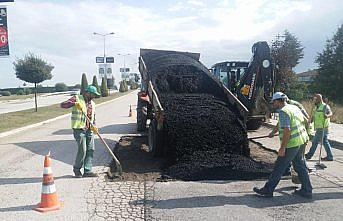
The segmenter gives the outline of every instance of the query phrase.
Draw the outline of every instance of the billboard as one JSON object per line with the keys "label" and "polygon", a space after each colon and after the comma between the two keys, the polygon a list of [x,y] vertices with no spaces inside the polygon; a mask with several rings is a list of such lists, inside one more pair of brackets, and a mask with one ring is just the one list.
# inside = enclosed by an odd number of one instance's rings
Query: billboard
{"label": "billboard", "polygon": [[8,35],[7,18],[7,11],[5,7],[0,7],[0,56],[9,56],[9,52]]}

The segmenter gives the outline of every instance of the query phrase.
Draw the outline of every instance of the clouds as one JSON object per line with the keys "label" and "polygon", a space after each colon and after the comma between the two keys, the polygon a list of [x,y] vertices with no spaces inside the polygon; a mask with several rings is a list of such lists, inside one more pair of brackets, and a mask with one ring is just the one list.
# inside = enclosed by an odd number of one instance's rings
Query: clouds
{"label": "clouds", "polygon": [[[286,28],[297,35],[307,48],[312,48],[313,44],[321,46],[328,33],[321,33],[318,26],[327,32],[333,32],[333,27],[339,24],[339,15],[335,14],[342,4],[339,0],[326,1],[326,4],[321,1],[293,1],[285,0],[275,1],[259,0],[249,1],[245,0],[211,1],[190,0],[186,1],[135,1],[131,0],[123,1],[105,1],[101,0],[77,1],[44,1],[30,0],[18,1],[8,7],[9,19],[11,58],[6,60],[0,58],[0,87],[17,86],[21,83],[16,81],[11,63],[15,57],[21,57],[29,51],[39,54],[55,66],[53,79],[45,84],[53,85],[57,82],[64,82],[68,84],[74,84],[79,82],[83,72],[88,73],[89,80],[96,72],[95,57],[103,53],[103,44],[101,36],[94,36],[92,32],[106,33],[115,31],[116,35],[106,37],[106,45],[107,54],[116,57],[115,69],[117,81],[119,80],[118,70],[123,63],[123,58],[115,55],[119,53],[129,53],[133,55],[126,58],[126,63],[135,69],[139,48],[152,48],[201,52],[202,61],[209,66],[216,62],[231,59],[236,60],[240,59],[249,60],[251,53],[251,45],[258,40],[266,40],[270,42],[277,33],[281,32]],[[309,50],[312,61],[306,62],[306,67],[311,67],[315,51]],[[320,13],[316,13],[318,7],[322,9]],[[323,20],[320,16],[326,16]],[[328,27],[327,23],[333,24]],[[305,60],[307,55],[305,50]]]}

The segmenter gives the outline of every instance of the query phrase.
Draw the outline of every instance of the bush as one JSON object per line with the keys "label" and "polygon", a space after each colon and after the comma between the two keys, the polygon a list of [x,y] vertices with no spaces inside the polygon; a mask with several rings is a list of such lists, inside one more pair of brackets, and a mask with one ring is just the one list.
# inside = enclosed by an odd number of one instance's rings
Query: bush
{"label": "bush", "polygon": [[57,83],[56,82],[55,87],[56,92],[59,92],[68,91],[68,88],[66,84],[64,83]]}
{"label": "bush", "polygon": [[126,83],[127,82],[123,80],[123,81],[120,82],[119,92],[124,92],[128,91],[128,87]]}
{"label": "bush", "polygon": [[11,92],[9,91],[2,91],[1,94],[3,96],[11,96]]}
{"label": "bush", "polygon": [[23,90],[25,95],[28,95],[32,93],[32,90],[29,88],[24,88],[24,90]]}
{"label": "bush", "polygon": [[102,78],[101,89],[101,95],[102,97],[106,97],[109,96],[109,92],[108,90],[107,83],[104,77]]}
{"label": "bush", "polygon": [[18,90],[16,94],[19,95],[24,95],[25,94],[23,90]]}

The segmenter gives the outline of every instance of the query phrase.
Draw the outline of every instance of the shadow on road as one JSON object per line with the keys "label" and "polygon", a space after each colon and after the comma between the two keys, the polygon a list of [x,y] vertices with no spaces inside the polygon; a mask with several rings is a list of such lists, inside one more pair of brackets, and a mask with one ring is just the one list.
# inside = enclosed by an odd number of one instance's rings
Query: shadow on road
{"label": "shadow on road", "polygon": [[[99,133],[102,134],[121,134],[136,133],[136,123],[129,123],[127,124],[120,124],[110,125],[99,128]],[[73,133],[72,129],[60,129],[62,130],[58,130],[52,133],[54,135],[66,135],[73,134]]]}
{"label": "shadow on road", "polygon": [[[146,202],[156,209],[167,209],[190,208],[195,208],[214,207],[228,205],[244,205],[253,208],[261,208],[276,207],[299,204],[308,203],[313,203],[314,201],[334,199],[343,199],[343,192],[329,192],[325,193],[313,193],[313,199],[306,199],[298,196],[288,195],[276,196],[272,198],[266,198],[260,197],[254,194],[247,194],[240,196],[226,196],[220,195],[210,196],[188,197],[176,199],[159,200],[151,201]],[[141,201],[136,201],[132,204],[141,204]]]}
{"label": "shadow on road", "polygon": [[0,213],[3,212],[13,212],[26,211],[31,210],[37,207],[37,205],[27,205],[25,206],[10,207],[4,208],[0,208]]}
{"label": "shadow on road", "polygon": [[[11,184],[9,185],[15,184],[19,184],[36,183],[41,183],[43,178],[41,177],[35,177],[31,178],[0,178],[0,185],[6,185]],[[54,177],[54,180],[63,179],[75,179],[74,176],[70,175],[63,175],[65,176]]]}
{"label": "shadow on road", "polygon": [[[32,153],[44,156],[51,150],[50,157],[55,160],[71,165],[75,164],[74,163],[77,151],[77,145],[75,140],[62,140],[58,141],[57,140],[53,141],[37,141],[31,142],[13,143],[16,145],[32,152]],[[95,137],[95,150],[94,155],[93,166],[103,166],[105,162],[95,160],[98,159],[102,159],[101,155],[103,155],[105,150],[103,145],[99,139]],[[113,148],[116,142],[112,140],[108,139],[104,139],[109,146]],[[42,160],[43,163],[43,157]]]}

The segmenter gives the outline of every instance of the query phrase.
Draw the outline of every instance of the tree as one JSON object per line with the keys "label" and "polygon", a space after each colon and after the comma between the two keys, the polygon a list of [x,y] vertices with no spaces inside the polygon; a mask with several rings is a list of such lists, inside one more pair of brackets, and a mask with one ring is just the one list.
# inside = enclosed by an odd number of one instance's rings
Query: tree
{"label": "tree", "polygon": [[297,79],[293,70],[292,70],[299,62],[304,56],[303,51],[304,47],[302,47],[301,43],[296,36],[292,34],[286,29],[283,36],[285,40],[280,40],[280,36],[277,36],[277,38],[272,44],[272,56],[274,60],[276,69],[275,67],[276,84],[275,86],[276,90],[283,91],[286,93],[289,91],[290,87]]}
{"label": "tree", "polygon": [[92,85],[96,87],[98,92],[98,93],[102,93],[101,92],[97,79],[97,78],[94,74],[93,78]]}
{"label": "tree", "polygon": [[107,97],[109,94],[108,90],[107,83],[104,77],[102,78],[101,89],[101,96],[103,97]]}
{"label": "tree", "polygon": [[33,83],[34,83],[35,89],[35,111],[37,112],[38,108],[37,107],[37,84],[42,82],[46,80],[50,80],[52,77],[51,71],[53,70],[54,66],[53,66],[38,56],[33,54],[34,53],[30,53],[26,55],[25,55],[23,59],[18,59],[14,62],[13,63],[15,71],[16,77],[26,82]]}
{"label": "tree", "polygon": [[120,83],[119,92],[124,92],[128,91],[128,87],[125,80],[122,80]]}
{"label": "tree", "polygon": [[55,87],[56,92],[61,92],[69,90],[68,89],[67,85],[64,83],[57,83],[56,82]]}
{"label": "tree", "polygon": [[80,94],[83,94],[88,86],[88,83],[87,78],[85,73],[83,73],[82,76],[81,83]]}
{"label": "tree", "polygon": [[319,67],[318,71],[318,75],[315,79],[315,87],[317,91],[329,97],[330,99],[335,100],[341,103],[343,102],[343,96],[341,96],[343,89],[343,24],[341,24],[337,31],[331,39],[327,40],[324,50],[320,53],[318,55],[315,61]]}

